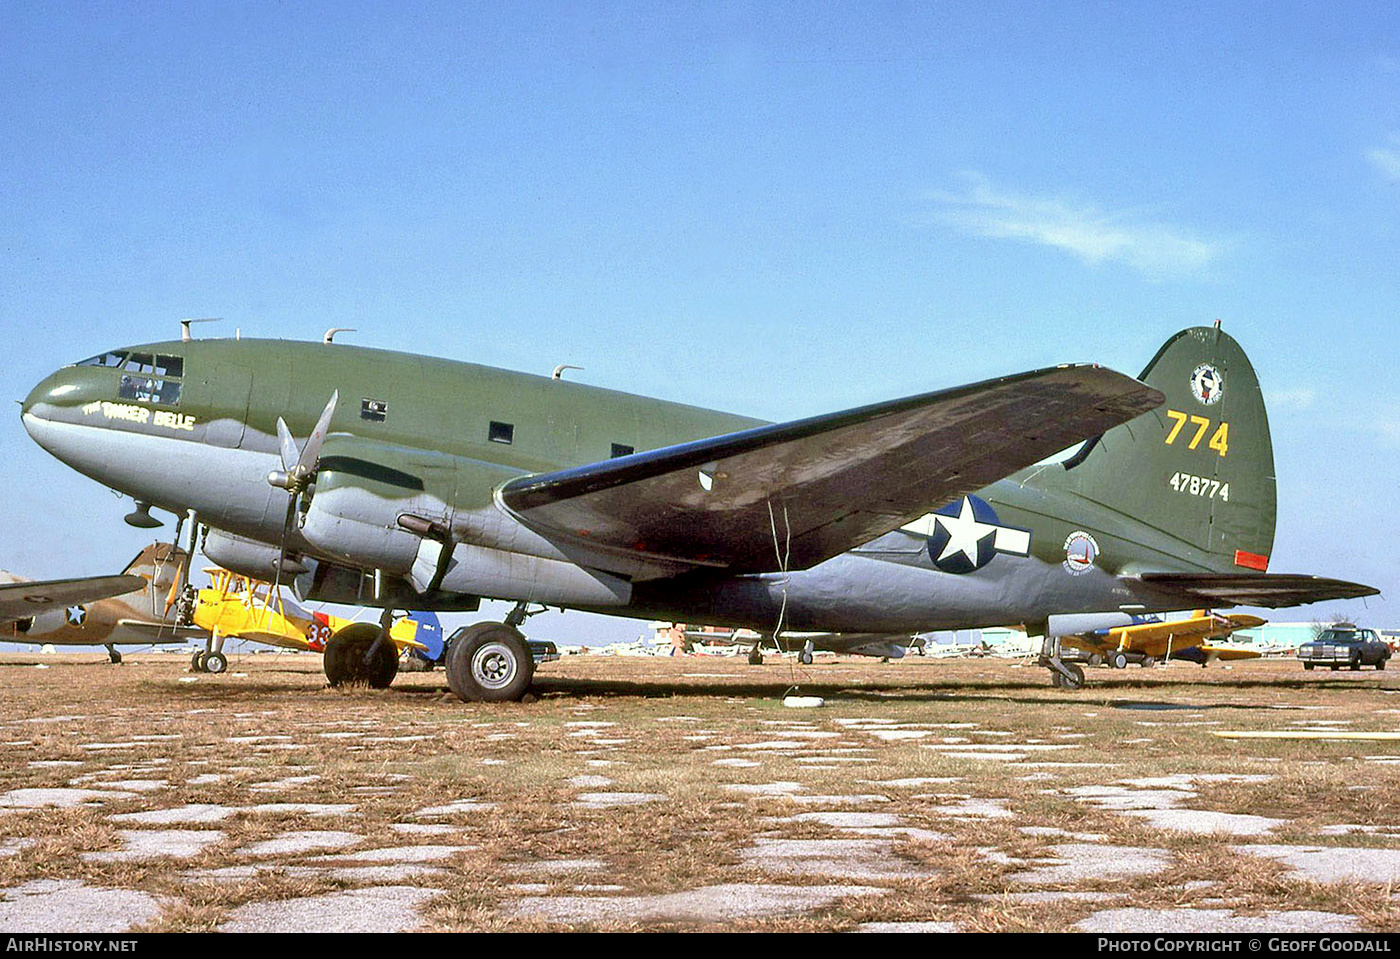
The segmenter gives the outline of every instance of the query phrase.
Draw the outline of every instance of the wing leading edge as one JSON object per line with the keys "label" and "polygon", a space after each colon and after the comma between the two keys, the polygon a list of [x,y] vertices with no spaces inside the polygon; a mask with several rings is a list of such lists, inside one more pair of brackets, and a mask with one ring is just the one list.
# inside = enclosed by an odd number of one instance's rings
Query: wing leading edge
{"label": "wing leading edge", "polygon": [[99,600],[140,590],[147,584],[142,577],[131,575],[114,575],[38,582],[24,581],[0,585],[0,624],[38,615],[46,611],[95,602]]}
{"label": "wing leading edge", "polygon": [[1160,405],[1162,393],[1120,373],[1096,366],[1078,365],[1046,369],[782,424],[764,426],[560,471],[512,479],[498,490],[497,502],[526,525],[547,536],[606,549],[620,549],[738,573],[807,568],[892,530],[931,510]]}

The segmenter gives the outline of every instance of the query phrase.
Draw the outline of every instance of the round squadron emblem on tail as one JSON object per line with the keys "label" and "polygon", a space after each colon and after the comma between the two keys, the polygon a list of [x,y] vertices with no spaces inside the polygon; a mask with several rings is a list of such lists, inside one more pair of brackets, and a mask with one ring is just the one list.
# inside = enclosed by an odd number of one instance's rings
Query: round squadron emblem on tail
{"label": "round squadron emblem on tail", "polygon": [[1195,368],[1191,376],[1190,384],[1192,393],[1196,400],[1207,407],[1218,403],[1223,394],[1223,378],[1218,369],[1210,364],[1201,364]]}

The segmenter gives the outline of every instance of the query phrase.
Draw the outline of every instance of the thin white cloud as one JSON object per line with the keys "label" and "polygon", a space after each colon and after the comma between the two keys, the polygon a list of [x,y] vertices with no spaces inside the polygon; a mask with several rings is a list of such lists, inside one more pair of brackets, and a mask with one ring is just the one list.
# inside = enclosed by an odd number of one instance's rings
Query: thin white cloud
{"label": "thin white cloud", "polygon": [[1062,199],[1036,197],[996,188],[984,174],[966,173],[966,189],[959,193],[938,192],[931,198],[942,207],[937,218],[965,232],[988,237],[1020,240],[1060,249],[1090,264],[1120,262],[1152,277],[1202,274],[1220,255],[1224,244],[1203,240],[1166,225],[1144,221],[1127,212],[1108,213],[1091,206],[1074,205]]}
{"label": "thin white cloud", "polygon": [[1400,134],[1392,134],[1388,140],[1388,146],[1375,148],[1368,151],[1364,154],[1366,160],[1386,178],[1395,181],[1400,181]]}
{"label": "thin white cloud", "polygon": [[1316,391],[1311,388],[1302,387],[1294,389],[1274,391],[1266,395],[1266,399],[1270,408],[1298,411],[1311,409],[1316,399]]}

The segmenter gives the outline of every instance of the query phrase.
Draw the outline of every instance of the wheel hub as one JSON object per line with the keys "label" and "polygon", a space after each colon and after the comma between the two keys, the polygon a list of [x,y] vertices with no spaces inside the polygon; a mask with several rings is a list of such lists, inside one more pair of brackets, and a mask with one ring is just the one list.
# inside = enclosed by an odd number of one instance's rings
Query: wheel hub
{"label": "wheel hub", "polygon": [[509,649],[502,643],[493,642],[482,646],[473,657],[471,665],[473,678],[480,685],[486,688],[496,689],[509,685],[516,675],[517,664]]}

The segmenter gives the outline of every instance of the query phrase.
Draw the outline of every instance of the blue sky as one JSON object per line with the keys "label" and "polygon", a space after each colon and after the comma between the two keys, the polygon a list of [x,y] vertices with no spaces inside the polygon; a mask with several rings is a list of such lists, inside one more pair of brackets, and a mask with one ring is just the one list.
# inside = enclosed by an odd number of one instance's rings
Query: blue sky
{"label": "blue sky", "polygon": [[[352,342],[541,372],[567,361],[590,383],[780,420],[1067,361],[1094,361],[1135,374],[1174,331],[1220,319],[1251,355],[1269,399],[1281,499],[1272,569],[1357,579],[1400,597],[1396,515],[1400,427],[1394,371],[1400,271],[1400,9],[1392,3],[291,3],[8,3],[0,32],[0,319],[8,333],[0,371],[15,400],[54,367],[115,346],[175,336],[179,317],[223,317],[198,333],[315,339],[329,326],[357,327]],[[15,416],[0,424],[0,463],[9,533],[0,566],[39,577],[106,572],[130,559],[146,536],[120,522],[129,506],[34,447]],[[1378,600],[1279,612],[1280,620],[1346,613],[1378,626],[1400,626],[1400,610]],[[570,615],[557,630],[635,634],[635,628]]]}

